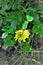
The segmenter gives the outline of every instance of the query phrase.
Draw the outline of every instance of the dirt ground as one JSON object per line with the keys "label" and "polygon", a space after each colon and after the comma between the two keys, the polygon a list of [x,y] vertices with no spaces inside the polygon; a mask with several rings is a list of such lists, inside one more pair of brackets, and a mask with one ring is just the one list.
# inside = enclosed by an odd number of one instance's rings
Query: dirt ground
{"label": "dirt ground", "polygon": [[[36,51],[36,52],[31,52],[31,55],[29,56],[29,54],[28,54],[28,60],[26,60],[24,59],[23,61],[22,60],[23,57],[20,58],[20,55],[17,55],[17,53],[15,54],[13,53],[13,55],[12,56],[8,54],[8,55],[6,55],[6,52],[1,49],[0,49],[0,65],[43,65],[43,51],[41,51],[39,52],[39,51]],[[30,59],[30,57],[33,57]],[[29,60],[29,61],[28,61]]]}

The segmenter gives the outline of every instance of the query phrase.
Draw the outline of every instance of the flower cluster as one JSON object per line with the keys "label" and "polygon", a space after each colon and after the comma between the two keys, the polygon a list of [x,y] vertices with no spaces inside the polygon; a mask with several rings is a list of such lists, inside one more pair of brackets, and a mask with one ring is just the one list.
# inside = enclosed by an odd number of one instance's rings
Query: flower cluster
{"label": "flower cluster", "polygon": [[23,29],[16,31],[15,34],[15,38],[14,36],[15,40],[18,40],[18,42],[22,42],[21,41],[25,42],[26,40],[26,38],[28,38],[30,34],[29,30],[21,30]]}

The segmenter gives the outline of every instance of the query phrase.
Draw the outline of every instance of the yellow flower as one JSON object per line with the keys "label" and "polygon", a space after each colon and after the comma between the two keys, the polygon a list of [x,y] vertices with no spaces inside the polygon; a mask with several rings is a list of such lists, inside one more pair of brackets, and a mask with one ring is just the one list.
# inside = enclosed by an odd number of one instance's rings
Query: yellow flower
{"label": "yellow flower", "polygon": [[28,38],[30,34],[29,30],[19,30],[15,32],[15,38],[14,36],[15,40],[18,40],[18,42],[22,42],[21,41],[25,42],[26,40],[26,38]]}

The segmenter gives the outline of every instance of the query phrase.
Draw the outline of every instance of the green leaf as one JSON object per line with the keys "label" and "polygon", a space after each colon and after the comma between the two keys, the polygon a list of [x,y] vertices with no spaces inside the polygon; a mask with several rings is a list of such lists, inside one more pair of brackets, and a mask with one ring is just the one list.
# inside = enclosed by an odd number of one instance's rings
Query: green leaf
{"label": "green leaf", "polygon": [[24,45],[24,48],[26,52],[30,52],[32,50],[30,46],[26,45]]}
{"label": "green leaf", "polygon": [[29,15],[26,15],[26,17],[27,21],[31,21],[29,22],[33,21],[33,17]]}
{"label": "green leaf", "polygon": [[15,42],[14,43],[11,39],[7,38],[4,40],[4,44],[2,48],[5,50],[10,46],[13,46]]}
{"label": "green leaf", "polygon": [[8,25],[7,25],[2,28],[3,29],[1,30],[6,32],[8,30],[10,30],[8,29],[12,27]]}
{"label": "green leaf", "polygon": [[35,22],[34,26],[32,28],[32,32],[38,34],[39,30],[41,29],[40,24],[41,24],[39,20],[38,22]]}
{"label": "green leaf", "polygon": [[39,20],[39,16],[36,12],[33,14],[34,20],[36,22],[40,21]]}
{"label": "green leaf", "polygon": [[10,1],[9,5],[8,3],[8,9],[12,8],[13,6],[13,1]]}
{"label": "green leaf", "polygon": [[0,10],[0,14],[5,15],[3,16],[7,16],[7,14],[4,10]]}
{"label": "green leaf", "polygon": [[9,25],[5,26],[2,28],[2,31],[9,33],[12,33],[13,35],[14,31],[14,28],[11,26],[7,26]]}
{"label": "green leaf", "polygon": [[35,24],[32,29],[32,32],[37,34],[41,36],[42,38],[43,36],[43,24],[40,22],[35,22]]}
{"label": "green leaf", "polygon": [[9,33],[15,34],[14,33],[14,29],[12,27],[8,30],[6,31]]}
{"label": "green leaf", "polygon": [[8,9],[8,5],[6,4],[7,5],[3,5],[2,8],[4,10]]}
{"label": "green leaf", "polygon": [[28,21],[24,21],[24,23],[22,25],[22,29],[26,29],[28,24]]}
{"label": "green leaf", "polygon": [[15,30],[16,30],[17,22],[16,21],[12,21],[11,23],[11,27]]}
{"label": "green leaf", "polygon": [[43,30],[40,30],[42,31],[38,31],[40,32],[38,33],[40,37],[43,37]]}
{"label": "green leaf", "polygon": [[40,29],[39,26],[35,25],[34,25],[32,29],[32,32],[38,34]]}
{"label": "green leaf", "polygon": [[16,2],[15,2],[12,7],[12,9],[16,10],[18,6]]}
{"label": "green leaf", "polygon": [[8,33],[6,32],[2,34],[2,37],[3,39],[7,37],[8,35]]}
{"label": "green leaf", "polygon": [[14,15],[13,14],[8,16],[7,15],[6,20],[8,22],[10,22],[14,20]]}
{"label": "green leaf", "polygon": [[0,18],[0,23],[1,25],[3,21],[1,15]]}
{"label": "green leaf", "polygon": [[27,10],[35,12],[36,10],[34,8],[30,7],[25,10],[29,11]]}
{"label": "green leaf", "polygon": [[32,32],[35,33],[37,32],[37,27],[34,25],[32,29]]}
{"label": "green leaf", "polygon": [[43,23],[40,23],[40,29],[43,30]]}
{"label": "green leaf", "polygon": [[7,0],[3,0],[2,3],[2,10],[7,10],[8,8],[8,4],[7,6],[8,1]]}

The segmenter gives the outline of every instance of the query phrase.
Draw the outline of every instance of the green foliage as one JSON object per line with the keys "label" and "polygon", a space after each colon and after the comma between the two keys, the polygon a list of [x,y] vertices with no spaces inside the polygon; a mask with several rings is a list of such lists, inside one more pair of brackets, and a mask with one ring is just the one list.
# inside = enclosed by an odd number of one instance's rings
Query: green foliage
{"label": "green foliage", "polygon": [[24,45],[24,51],[26,52],[30,52],[32,50],[30,46],[28,45]]}
{"label": "green foliage", "polygon": [[3,20],[1,16],[0,17],[0,24],[2,24]]}
{"label": "green foliage", "polygon": [[33,17],[29,16],[31,15],[26,15],[26,17],[27,21],[24,21],[23,25],[22,23],[22,29],[26,29],[29,23],[29,22],[33,21]]}
{"label": "green foliage", "polygon": [[9,38],[5,38],[7,39],[4,39],[4,44],[2,48],[5,50],[9,47],[14,45],[16,43]]}
{"label": "green foliage", "polygon": [[25,21],[22,25],[22,29],[26,29],[28,24],[28,21]]}
{"label": "green foliage", "polygon": [[32,29],[32,32],[37,34],[41,36],[42,38],[43,36],[43,24],[39,22],[35,24]]}
{"label": "green foliage", "polygon": [[3,39],[7,37],[8,35],[8,33],[6,32],[2,34],[2,37]]}
{"label": "green foliage", "polygon": [[26,15],[27,21],[30,21],[30,23],[33,19],[33,17],[28,15]]}
{"label": "green foliage", "polygon": [[[15,0],[4,0],[2,1],[2,0],[0,0],[0,7],[2,8],[0,9],[0,25],[2,25],[2,31],[3,31],[2,38],[4,42],[3,47],[2,48],[6,50],[9,46],[14,46],[16,44],[17,41],[15,41],[14,36],[15,36],[15,31],[17,31],[17,30],[22,29],[24,30],[25,29],[25,30],[27,29],[30,30],[30,33],[31,33],[29,38],[28,38],[28,40],[26,39],[26,45],[24,43],[23,46],[25,47],[23,49],[25,49],[25,51],[28,51],[29,52],[31,51],[31,48],[30,45],[27,45],[28,43],[30,43],[31,40],[30,38],[34,34],[35,35],[35,34],[38,34],[40,36],[43,37],[43,8],[42,7],[40,7],[38,5],[37,6],[36,5],[35,6],[33,6],[35,3],[32,5],[32,4],[30,0],[27,1],[27,3],[24,3],[24,0],[16,0],[16,1]],[[21,46],[18,41],[18,44]],[[27,41],[29,42],[27,43]],[[34,39],[34,36],[33,36]],[[32,23],[30,24],[30,23]],[[28,25],[30,25],[28,26]],[[42,20],[41,19],[42,19]],[[33,25],[32,24],[33,24]],[[32,26],[32,27],[31,26]],[[30,28],[31,27],[31,28]],[[30,40],[30,41],[29,41]],[[21,44],[22,44],[22,43]]]}

